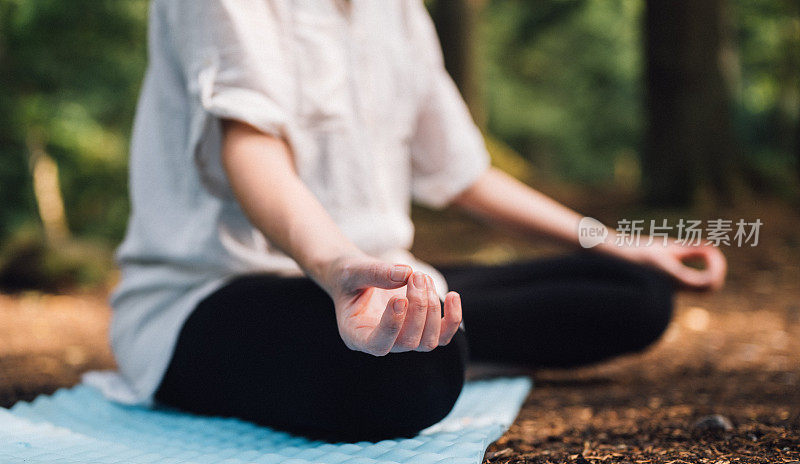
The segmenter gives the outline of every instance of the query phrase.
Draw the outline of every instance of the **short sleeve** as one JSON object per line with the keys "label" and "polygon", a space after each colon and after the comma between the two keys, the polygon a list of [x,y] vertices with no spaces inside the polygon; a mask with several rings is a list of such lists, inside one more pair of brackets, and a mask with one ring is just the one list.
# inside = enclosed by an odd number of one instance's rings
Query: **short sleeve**
{"label": "short sleeve", "polygon": [[175,53],[183,73],[190,99],[191,115],[189,142],[204,183],[214,195],[232,196],[221,163],[221,119],[232,119],[246,123],[265,133],[285,138],[289,119],[293,85],[278,13],[271,2],[266,0],[170,0],[171,27]]}
{"label": "short sleeve", "polygon": [[441,208],[447,205],[459,194],[475,182],[489,168],[490,160],[482,135],[473,120],[466,105],[457,88],[445,69],[437,35],[430,17],[422,2],[415,0],[411,8],[409,23],[413,42],[419,54],[421,71],[427,74],[423,94],[420,100],[414,132],[411,141],[412,175],[412,196],[420,203],[433,208]]}
{"label": "short sleeve", "polygon": [[291,89],[289,65],[285,57],[280,22],[269,1],[261,0],[176,0],[174,25],[177,39],[176,47],[190,90],[198,95],[203,109],[218,117],[241,120],[265,132],[278,134],[287,121],[287,94]]}

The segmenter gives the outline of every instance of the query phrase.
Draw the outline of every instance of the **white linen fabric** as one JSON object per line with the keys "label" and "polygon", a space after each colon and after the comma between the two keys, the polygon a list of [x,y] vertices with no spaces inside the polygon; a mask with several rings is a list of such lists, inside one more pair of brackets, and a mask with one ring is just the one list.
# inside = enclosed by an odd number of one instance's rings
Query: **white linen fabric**
{"label": "white linen fabric", "polygon": [[131,217],[125,239],[117,252],[122,278],[112,296],[111,339],[120,377],[95,382],[109,398],[128,403],[149,404],[169,362],[181,326],[198,302],[236,275],[258,272],[303,275],[296,262],[275,248],[248,221],[233,197],[220,161],[221,119],[236,119],[289,141],[298,173],[349,239],[367,253],[432,273],[442,294],[447,285],[436,271],[407,252],[414,236],[408,210],[412,199],[435,208],[443,207],[488,169],[488,157],[483,140],[457,90],[444,68],[435,30],[421,0],[158,0],[151,3],[149,30],[149,62],[135,120],[130,163]]}

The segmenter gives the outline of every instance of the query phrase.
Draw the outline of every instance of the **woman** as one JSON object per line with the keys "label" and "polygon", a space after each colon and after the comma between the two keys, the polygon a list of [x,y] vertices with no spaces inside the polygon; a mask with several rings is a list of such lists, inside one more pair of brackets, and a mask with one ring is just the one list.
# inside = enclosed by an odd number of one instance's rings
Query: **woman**
{"label": "woman", "polygon": [[[726,261],[716,249],[705,247],[616,247],[613,234],[591,254],[495,267],[433,268],[408,253],[414,231],[408,215],[411,199],[436,209],[450,204],[526,232],[576,244],[579,215],[491,167],[480,134],[443,66],[435,32],[421,0],[155,0],[151,6],[148,68],[136,117],[131,156],[132,215],[125,241],[117,252],[123,277],[113,296],[112,343],[123,381],[106,389],[112,397],[130,402],[159,403],[202,414],[234,416],[281,429],[331,439],[374,439],[413,434],[443,418],[462,388],[467,344],[473,359],[541,366],[573,366],[641,349],[659,337],[670,319],[673,282],[692,289],[718,288],[723,282]],[[689,269],[680,260],[690,255],[703,257],[708,265],[704,271]]]}

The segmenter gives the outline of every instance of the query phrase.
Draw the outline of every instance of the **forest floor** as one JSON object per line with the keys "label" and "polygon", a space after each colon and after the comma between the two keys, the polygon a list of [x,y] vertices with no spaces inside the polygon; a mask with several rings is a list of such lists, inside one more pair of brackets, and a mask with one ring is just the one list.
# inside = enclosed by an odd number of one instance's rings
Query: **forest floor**
{"label": "forest floor", "polygon": [[[783,207],[771,206],[732,216],[763,220],[759,246],[725,249],[731,265],[727,288],[715,294],[679,294],[674,320],[662,339],[643,354],[628,356],[587,368],[566,371],[546,370],[531,372],[535,385],[513,426],[506,434],[489,448],[486,463],[702,463],[800,463],[800,231],[800,218]],[[14,295],[0,295],[0,407],[78,383],[80,374],[89,369],[114,367],[106,333],[109,317],[105,291],[56,295],[31,292]],[[470,256],[482,261],[501,260],[521,254],[539,254],[536,248],[521,250],[513,244],[489,237],[492,242]],[[446,252],[439,244],[449,241],[434,225],[420,231],[415,251],[434,262]],[[480,234],[478,227],[457,219],[455,233]],[[596,216],[611,222],[603,210],[595,209]]]}

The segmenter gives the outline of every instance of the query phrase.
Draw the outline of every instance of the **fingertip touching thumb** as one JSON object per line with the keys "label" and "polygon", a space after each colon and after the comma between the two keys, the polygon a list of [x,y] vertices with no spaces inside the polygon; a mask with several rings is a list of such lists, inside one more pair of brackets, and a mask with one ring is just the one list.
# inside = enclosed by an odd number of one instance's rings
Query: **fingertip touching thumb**
{"label": "fingertip touching thumb", "polygon": [[410,266],[402,264],[396,264],[392,266],[389,274],[390,276],[390,280],[395,283],[401,283],[405,284],[408,280],[413,272],[412,268]]}
{"label": "fingertip touching thumb", "polygon": [[363,283],[365,285],[383,288],[396,288],[405,285],[413,271],[409,265],[400,264],[380,263],[372,266],[366,274]]}

